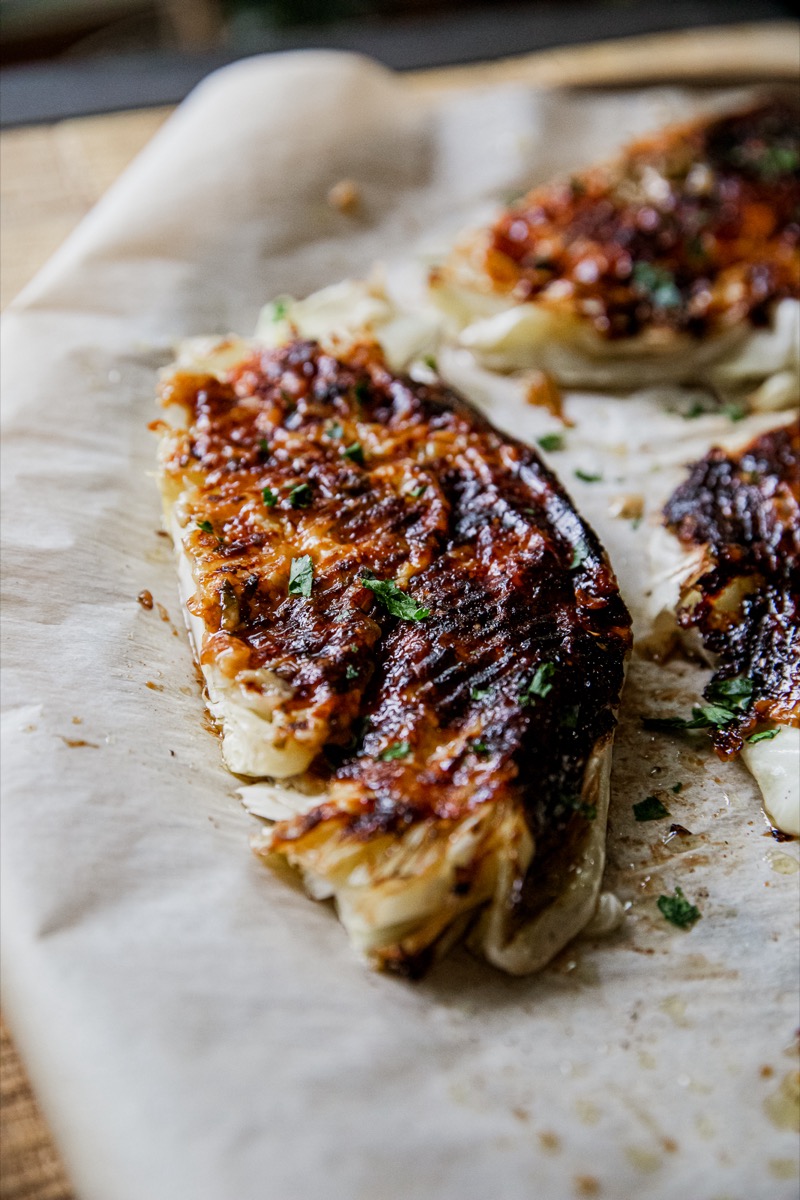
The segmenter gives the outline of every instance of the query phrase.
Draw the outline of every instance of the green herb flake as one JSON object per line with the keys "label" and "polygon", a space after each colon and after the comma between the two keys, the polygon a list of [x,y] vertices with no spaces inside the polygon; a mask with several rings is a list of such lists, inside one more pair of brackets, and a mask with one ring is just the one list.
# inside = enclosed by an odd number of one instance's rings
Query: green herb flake
{"label": "green herb flake", "polygon": [[637,822],[644,822],[662,819],[670,815],[668,810],[664,804],[655,795],[651,795],[632,806],[634,815]]}
{"label": "green herb flake", "polygon": [[565,448],[565,440],[562,434],[556,433],[548,433],[537,439],[537,443],[540,448],[548,453],[560,451]]}
{"label": "green herb flake", "polygon": [[683,782],[678,782],[673,785],[671,789],[672,793],[676,795],[680,793],[683,787]]}
{"label": "green herb flake", "polygon": [[728,417],[730,421],[734,423],[743,420],[747,415],[747,408],[741,404],[735,403],[730,403],[723,406],[722,411],[724,415]]}
{"label": "green herb flake", "polygon": [[471,743],[470,748],[473,754],[480,757],[484,757],[490,755],[490,750],[486,743],[480,740],[476,740]]}
{"label": "green herb flake", "polygon": [[427,489],[428,484],[422,484],[412,490],[409,494],[413,499],[418,499],[423,496]]}
{"label": "green herb flake", "polygon": [[750,702],[754,687],[752,680],[742,675],[725,680],[714,681],[706,688],[706,694],[714,703],[736,711],[745,711]]}
{"label": "green herb flake", "polygon": [[379,753],[377,757],[383,761],[391,761],[405,758],[410,752],[410,746],[408,741],[401,741],[390,746]]}
{"label": "green herb flake", "polygon": [[369,383],[364,380],[360,380],[355,384],[354,391],[355,398],[359,405],[365,405],[368,401],[370,397],[370,392]]}
{"label": "green herb flake", "polygon": [[196,521],[197,528],[204,532],[208,533],[213,534],[214,532],[213,526],[211,522],[207,520]]}
{"label": "green herb flake", "polygon": [[341,450],[341,456],[360,465],[364,465],[364,451],[360,442],[354,442]]}
{"label": "green herb flake", "polygon": [[269,486],[265,486],[262,490],[262,497],[264,505],[269,508],[274,507],[278,501],[278,496]]}
{"label": "green herb flake", "polygon": [[703,726],[721,728],[727,726],[735,718],[735,713],[732,709],[725,706],[713,704],[706,704],[692,709],[693,719],[690,727],[702,728]]}
{"label": "green herb flake", "polygon": [[422,361],[432,372],[438,372],[437,359],[432,355],[424,355]]}
{"label": "green herb flake", "polygon": [[313,581],[313,565],[310,555],[305,555],[298,558],[292,558],[288,590],[289,596],[301,596],[307,598],[311,596]]}
{"label": "green herb flake", "polygon": [[429,617],[431,612],[429,608],[421,606],[410,596],[399,588],[394,581],[385,581],[363,577],[360,581],[362,585],[370,590],[379,602],[390,614],[405,620],[421,621]]}
{"label": "green herb flake", "polygon": [[771,740],[777,736],[780,732],[780,727],[758,731],[746,738],[747,744],[756,744],[762,741]]}
{"label": "green herb flake", "polygon": [[269,443],[266,437],[262,437],[259,442],[259,451],[263,454],[269,454]]}
{"label": "green herb flake", "polygon": [[477,701],[487,698],[491,695],[491,688],[483,688],[473,687],[470,691],[470,698]]}
{"label": "green herb flake", "polygon": [[728,156],[736,165],[754,171],[765,180],[773,179],[793,172],[800,167],[800,155],[794,147],[788,146],[762,144],[735,146]]}
{"label": "green herb flake", "polygon": [[708,415],[711,410],[707,408],[704,404],[698,401],[694,401],[690,407],[682,414],[685,419],[689,420],[696,419],[702,416]]}
{"label": "green herb flake", "polygon": [[288,495],[292,508],[306,508],[310,506],[312,498],[312,491],[310,486],[306,483],[301,483],[292,488]]}
{"label": "green herb flake", "polygon": [[693,706],[691,719],[677,717],[665,718],[644,717],[642,721],[644,728],[652,731],[673,732],[689,731],[712,728],[724,728],[736,719],[737,715],[745,711],[749,706],[753,690],[753,682],[745,677],[736,677],[732,679],[712,682],[705,691],[712,703]]}
{"label": "green herb flake", "polygon": [[675,282],[673,273],[667,269],[650,262],[643,261],[635,264],[633,269],[632,276],[634,284],[640,291],[647,295],[654,307],[664,309],[678,307],[682,304],[682,296]]}
{"label": "green herb flake", "polygon": [[660,895],[656,903],[660,911],[667,921],[679,928],[689,929],[702,915],[697,907],[689,902],[680,887],[676,887],[673,896]]}
{"label": "green herb flake", "polygon": [[289,308],[290,298],[280,297],[273,302],[271,306],[271,319],[276,323],[286,318]]}
{"label": "green herb flake", "polygon": [[338,439],[342,437],[343,433],[343,426],[338,422],[333,422],[325,431],[325,436],[331,439]]}
{"label": "green herb flake", "polygon": [[351,664],[346,667],[345,676],[346,680],[353,680],[357,678],[359,674],[359,669]]}
{"label": "green herb flake", "polygon": [[576,478],[587,483],[594,483],[602,481],[602,474],[587,472],[577,468],[574,473]]}
{"label": "green herb flake", "polygon": [[519,699],[521,704],[526,707],[535,703],[536,699],[546,697],[554,687],[550,681],[555,673],[555,664],[548,662],[538,666],[531,680],[520,693]]}
{"label": "green herb flake", "polygon": [[571,570],[576,570],[581,567],[588,557],[588,549],[583,543],[579,543],[574,549],[569,568]]}

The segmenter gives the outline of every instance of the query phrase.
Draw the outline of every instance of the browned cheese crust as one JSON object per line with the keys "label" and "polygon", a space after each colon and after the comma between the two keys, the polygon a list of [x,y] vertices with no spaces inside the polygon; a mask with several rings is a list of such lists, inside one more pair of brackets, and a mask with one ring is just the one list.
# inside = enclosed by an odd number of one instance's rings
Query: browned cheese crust
{"label": "browned cheese crust", "polygon": [[705,693],[709,700],[719,695],[719,682],[741,677],[752,682],[752,694],[734,720],[711,732],[717,749],[726,756],[739,752],[744,738],[763,720],[800,724],[800,420],[764,434],[734,456],[716,448],[691,467],[689,477],[674,493],[664,509],[666,524],[687,547],[706,547],[702,567],[684,586],[677,617],[684,628],[697,628],[707,649],[717,657],[718,667]]}
{"label": "browned cheese crust", "polygon": [[494,291],[520,302],[532,300],[578,315],[607,339],[632,337],[648,326],[698,336],[749,320],[754,326],[767,325],[773,304],[784,297],[800,297],[800,111],[777,100],[737,114],[676,127],[630,146],[618,161],[536,188],[505,212],[492,228],[485,254],[485,271]]}
{"label": "browned cheese crust", "polygon": [[[603,548],[534,451],[497,431],[452,390],[392,375],[375,346],[363,345],[334,356],[311,342],[297,342],[253,355],[223,380],[181,373],[166,383],[162,400],[188,411],[187,429],[172,434],[165,472],[196,483],[188,542],[198,588],[191,605],[209,630],[204,651],[232,671],[268,667],[291,687],[299,721],[310,708],[330,720],[330,740],[311,772],[347,795],[346,811],[325,801],[309,814],[278,825],[272,845],[289,850],[323,822],[335,822],[355,839],[367,839],[426,821],[445,827],[481,805],[519,802],[537,842],[537,888],[558,892],[559,880],[548,876],[547,861],[562,857],[594,816],[580,802],[584,770],[592,752],[612,734],[630,636],[629,619]],[[310,595],[289,595],[290,563],[308,553],[314,567]],[[394,582],[416,615],[394,616],[376,592],[375,584]]]}

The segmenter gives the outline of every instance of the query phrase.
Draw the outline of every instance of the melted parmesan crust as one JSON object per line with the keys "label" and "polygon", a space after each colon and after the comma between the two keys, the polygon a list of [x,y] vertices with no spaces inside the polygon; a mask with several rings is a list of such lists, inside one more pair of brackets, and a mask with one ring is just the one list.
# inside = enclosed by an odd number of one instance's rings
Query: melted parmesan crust
{"label": "melted parmesan crust", "polygon": [[[631,146],[617,161],[535,189],[500,216],[491,229],[466,237],[445,266],[431,273],[432,295],[463,330],[462,341],[490,366],[505,368],[536,366],[551,370],[563,383],[633,386],[653,380],[709,380],[714,383],[753,382],[796,366],[800,287],[800,140],[797,110],[777,100],[754,110],[674,128]],[[798,392],[792,375],[781,379],[780,405],[790,403]],[[771,344],[765,361],[759,340],[750,345],[754,330]],[[720,374],[713,368],[728,359]]]}
{"label": "melted parmesan crust", "polygon": [[[353,942],[375,964],[418,974],[482,908],[487,912],[473,935],[489,959],[512,971],[536,969],[593,916],[602,870],[609,753],[630,625],[602,548],[535,453],[496,431],[452,391],[391,373],[376,344],[329,347],[296,339],[275,349],[253,348],[214,374],[177,370],[162,385],[162,404],[183,422],[161,425],[163,490],[180,552],[190,568],[193,592],[188,601],[202,666],[221,717],[228,764],[241,771],[240,743],[256,744],[271,776],[302,774],[303,802],[256,841],[258,852],[296,865],[314,896],[333,895]],[[379,601],[373,582],[393,584],[417,618],[399,616]],[[233,695],[237,713],[253,714],[251,727],[231,742],[230,715],[218,706]],[[289,593],[292,564],[308,558],[312,573],[303,592]]]}

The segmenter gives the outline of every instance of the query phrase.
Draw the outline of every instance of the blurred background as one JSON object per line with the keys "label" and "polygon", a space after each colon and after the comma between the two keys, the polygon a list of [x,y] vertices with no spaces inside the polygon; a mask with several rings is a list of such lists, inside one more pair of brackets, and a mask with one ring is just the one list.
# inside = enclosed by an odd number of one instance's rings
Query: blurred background
{"label": "blurred background", "polygon": [[790,0],[555,0],[508,0],[495,4],[471,0],[139,0],[0,0],[0,120],[7,125],[179,101],[203,75],[217,66],[259,52],[320,46],[361,51],[397,69],[415,69],[486,60],[553,47],[692,27],[775,20],[795,15],[798,6]]}

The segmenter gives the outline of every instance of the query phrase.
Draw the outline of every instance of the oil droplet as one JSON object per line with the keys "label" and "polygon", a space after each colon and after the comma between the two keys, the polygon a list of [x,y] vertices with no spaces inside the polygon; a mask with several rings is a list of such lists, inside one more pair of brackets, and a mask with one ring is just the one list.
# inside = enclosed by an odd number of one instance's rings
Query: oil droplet
{"label": "oil droplet", "polygon": [[686,1019],[686,1006],[685,1001],[675,994],[666,997],[661,1001],[659,1006],[662,1011],[672,1019],[673,1023],[677,1026],[686,1028],[691,1027],[691,1023]]}
{"label": "oil droplet", "polygon": [[601,1117],[601,1110],[592,1102],[587,1100],[577,1099],[574,1106],[579,1119],[585,1124],[590,1125],[596,1125],[599,1121]]}
{"label": "oil droplet", "polygon": [[786,1074],[777,1090],[764,1100],[764,1108],[769,1118],[777,1128],[800,1132],[800,1071],[791,1071]]}
{"label": "oil droplet", "polygon": [[792,875],[800,872],[800,863],[793,857],[785,853],[778,851],[771,851],[764,857],[774,871],[784,875]]}
{"label": "oil droplet", "polygon": [[796,1178],[800,1172],[800,1168],[796,1160],[788,1158],[782,1159],[774,1159],[770,1160],[768,1165],[770,1173],[775,1179],[787,1180]]}
{"label": "oil droplet", "polygon": [[642,1149],[637,1147],[627,1147],[625,1153],[632,1165],[641,1171],[650,1173],[656,1171],[661,1165],[661,1160],[658,1155],[651,1151]]}
{"label": "oil droplet", "polygon": [[543,1150],[549,1153],[557,1153],[560,1149],[560,1138],[553,1131],[543,1131],[538,1134],[540,1144]]}

